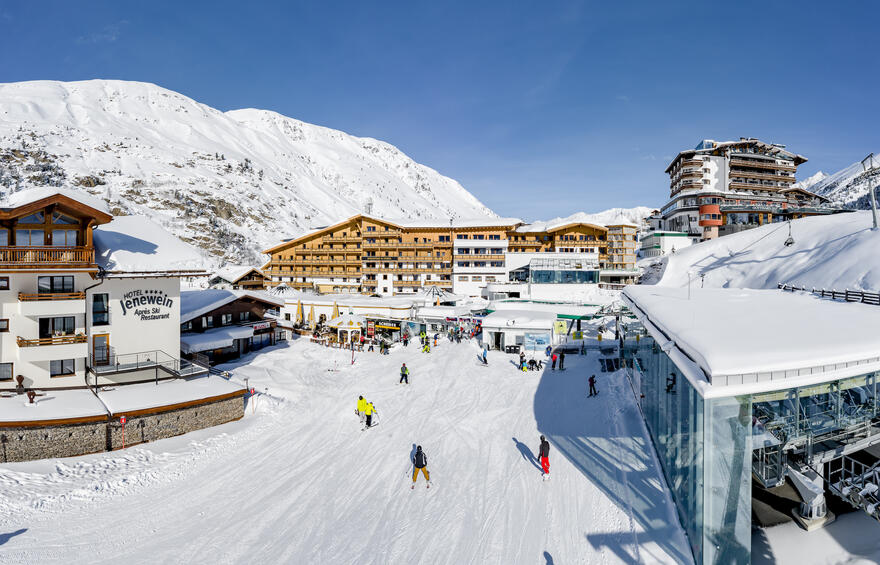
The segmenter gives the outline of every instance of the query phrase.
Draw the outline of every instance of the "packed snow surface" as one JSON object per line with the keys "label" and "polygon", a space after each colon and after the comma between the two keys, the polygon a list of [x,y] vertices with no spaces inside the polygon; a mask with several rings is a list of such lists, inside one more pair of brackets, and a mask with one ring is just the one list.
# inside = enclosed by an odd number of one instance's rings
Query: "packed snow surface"
{"label": "packed snow surface", "polygon": [[101,400],[113,414],[177,404],[225,395],[244,390],[241,385],[227,380],[218,376],[204,376],[199,378],[166,380],[150,383],[137,384],[114,387],[105,387],[99,390],[98,394]]}
{"label": "packed snow surface", "polygon": [[146,215],[185,240],[209,251],[219,265],[224,262],[257,263],[260,252],[286,237],[320,224],[331,224],[370,208],[376,216],[438,220],[497,216],[458,183],[415,161],[388,143],[298,121],[267,110],[247,109],[222,112],[154,84],[113,80],[92,80],[77,82],[40,81],[0,84],[0,192],[6,193],[29,187],[61,186],[79,189],[108,201],[113,213]]}
{"label": "packed snow surface", "polygon": [[880,328],[880,306],[823,299],[807,293],[795,293],[778,290],[716,289],[686,289],[639,285],[626,287],[623,291],[647,317],[711,376],[773,372],[880,358],[880,334],[873,331],[822,331],[832,325],[837,328]]}
{"label": "packed snow surface", "polygon": [[[778,282],[806,287],[863,290],[877,292],[880,288],[880,231],[872,231],[871,212],[861,211],[827,216],[815,216],[791,221],[791,233],[794,243],[790,246],[784,245],[789,233],[787,223],[770,224],[742,232],[699,243],[678,251],[655,262],[659,267],[654,274],[649,267],[642,283],[650,283],[659,278],[658,285],[679,287],[687,285],[689,272],[694,286],[750,288],[776,288]],[[639,266],[645,266],[652,261],[645,260]]]}
{"label": "packed snow surface", "polygon": [[[234,371],[233,381],[245,379],[260,392],[246,407],[246,417],[238,422],[116,452],[75,458],[0,465],[0,563],[204,563],[497,564],[572,563],[688,563],[690,554],[629,386],[622,373],[600,373],[596,354],[568,357],[566,371],[520,372],[509,355],[490,351],[488,367],[477,366],[475,344],[443,342],[428,354],[395,345],[390,354],[357,353],[352,366],[350,352],[325,348],[302,339],[250,355]],[[411,456],[418,444],[426,451],[433,486],[428,490],[422,477],[411,491]],[[354,410],[358,394],[375,403],[380,425],[362,432]],[[551,480],[543,483],[536,456],[540,433],[549,439]],[[586,378],[596,372],[600,397],[587,399]],[[404,361],[411,370],[410,385],[398,385],[398,369]]]}

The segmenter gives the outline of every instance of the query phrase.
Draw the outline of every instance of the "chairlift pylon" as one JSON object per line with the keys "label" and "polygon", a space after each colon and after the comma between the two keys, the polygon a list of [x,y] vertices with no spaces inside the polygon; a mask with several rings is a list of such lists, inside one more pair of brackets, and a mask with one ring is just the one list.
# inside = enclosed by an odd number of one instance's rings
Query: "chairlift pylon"
{"label": "chairlift pylon", "polygon": [[795,242],[791,234],[791,220],[789,220],[788,223],[788,236],[786,240],[784,242],[784,247],[788,247],[792,246]]}

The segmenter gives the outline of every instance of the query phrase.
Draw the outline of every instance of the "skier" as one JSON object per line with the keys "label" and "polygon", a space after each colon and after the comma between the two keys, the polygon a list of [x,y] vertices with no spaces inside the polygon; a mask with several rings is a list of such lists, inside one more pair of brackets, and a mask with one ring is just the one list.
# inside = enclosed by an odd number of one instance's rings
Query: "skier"
{"label": "skier", "polygon": [[591,397],[594,396],[598,394],[598,392],[595,385],[596,381],[596,379],[595,375],[591,375],[589,379],[589,395],[587,396]]}
{"label": "skier", "polygon": [[400,370],[400,379],[399,384],[406,382],[406,384],[409,384],[408,378],[409,374],[409,370],[406,366],[405,363],[403,363]]}
{"label": "skier", "polygon": [[404,334],[403,339],[403,343],[404,347],[408,347],[409,338],[408,334]]}
{"label": "skier", "polygon": [[525,366],[525,356],[524,352],[520,351],[519,356],[519,368],[520,370],[524,370]]}
{"label": "skier", "polygon": [[429,341],[425,340],[423,345],[422,352],[425,353],[430,353],[430,345]]}
{"label": "skier", "polygon": [[368,428],[372,426],[372,419],[373,415],[376,411],[372,402],[367,402],[364,411],[366,418],[365,425],[364,429]]}
{"label": "skier", "polygon": [[421,446],[417,446],[417,450],[412,459],[414,468],[413,472],[411,489],[414,489],[418,475],[420,470],[423,473],[426,481],[426,488],[430,488],[430,476],[428,470],[426,469],[427,463],[427,458]]}
{"label": "skier", "polygon": [[558,358],[556,352],[552,353],[551,358],[552,363],[551,366],[551,370],[555,370],[556,369],[556,365],[557,359]]}
{"label": "skier", "polygon": [[486,364],[487,364],[487,357],[488,349],[487,345],[484,344],[482,355],[483,363]]}
{"label": "skier", "polygon": [[560,370],[564,370],[564,365],[565,353],[564,351],[560,351],[559,358],[559,368]]}
{"label": "skier", "polygon": [[359,398],[357,402],[356,413],[359,417],[360,423],[364,424],[366,416],[365,411],[367,403],[363,396],[359,396]]}
{"label": "skier", "polygon": [[548,358],[551,356],[552,349],[550,345],[548,345],[545,350],[545,353]]}
{"label": "skier", "polygon": [[434,338],[434,347],[437,347],[439,338],[439,334],[435,333]]}
{"label": "skier", "polygon": [[368,352],[373,352],[374,350],[374,340],[369,341]]}
{"label": "skier", "polygon": [[541,441],[539,449],[539,457],[543,473],[542,476],[543,480],[547,480],[549,477],[549,451],[550,447],[544,435],[541,435],[540,438]]}

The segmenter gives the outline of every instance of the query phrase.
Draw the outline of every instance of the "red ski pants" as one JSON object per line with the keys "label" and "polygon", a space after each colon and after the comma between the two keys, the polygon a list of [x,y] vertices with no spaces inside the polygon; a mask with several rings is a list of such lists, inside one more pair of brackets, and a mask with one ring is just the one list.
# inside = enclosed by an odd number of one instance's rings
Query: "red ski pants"
{"label": "red ski pants", "polygon": [[549,457],[544,456],[540,458],[541,466],[544,474],[549,474],[549,468],[550,466],[549,461]]}

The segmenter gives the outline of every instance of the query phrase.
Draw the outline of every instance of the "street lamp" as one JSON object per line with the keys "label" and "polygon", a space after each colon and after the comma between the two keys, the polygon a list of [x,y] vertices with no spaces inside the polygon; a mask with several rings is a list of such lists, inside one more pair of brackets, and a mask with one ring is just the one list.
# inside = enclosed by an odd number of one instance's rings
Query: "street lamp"
{"label": "street lamp", "polygon": [[871,175],[875,173],[880,167],[874,163],[874,154],[870,153],[866,158],[861,161],[866,176],[866,180],[868,184],[869,191],[872,209],[873,223],[873,230],[878,230],[878,213],[874,187],[871,184]]}

